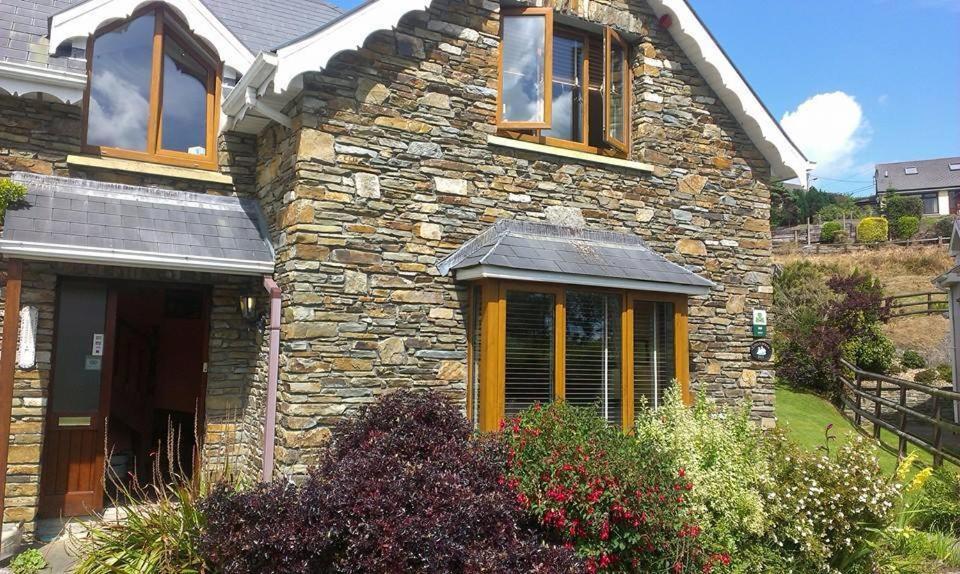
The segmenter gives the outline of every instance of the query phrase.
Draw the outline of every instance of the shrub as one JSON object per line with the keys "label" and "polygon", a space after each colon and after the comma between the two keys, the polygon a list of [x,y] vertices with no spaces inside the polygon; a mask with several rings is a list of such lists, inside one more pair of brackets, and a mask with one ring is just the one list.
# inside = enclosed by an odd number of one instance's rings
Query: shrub
{"label": "shrub", "polygon": [[955,223],[955,218],[952,216],[947,216],[938,219],[935,224],[934,227],[937,237],[951,238]]}
{"label": "shrub", "polygon": [[923,485],[911,507],[909,522],[912,526],[924,530],[934,530],[948,533],[960,538],[960,474],[951,471],[944,466],[933,471],[932,475]]}
{"label": "shrub", "polygon": [[24,551],[16,556],[10,563],[10,570],[15,574],[37,574],[49,566],[39,549],[32,548]]}
{"label": "shrub", "polygon": [[944,381],[951,382],[953,378],[952,367],[948,364],[941,364],[936,367],[937,373],[939,378]]}
{"label": "shrub", "polygon": [[895,193],[890,190],[883,197],[883,211],[888,220],[892,221],[896,221],[903,217],[914,217],[919,220],[923,214],[923,202],[918,196],[906,196]]}
{"label": "shrub", "polygon": [[[142,487],[131,493],[126,490],[124,498],[130,502],[122,504],[124,517],[111,521],[92,522],[86,527],[86,536],[80,543],[81,560],[74,570],[75,574],[105,574],[117,572],[203,572],[206,563],[200,552],[200,540],[205,522],[198,505],[200,497],[199,487],[188,480],[175,479],[172,485]],[[141,503],[148,500],[152,503]]]}
{"label": "shrub", "polygon": [[892,237],[899,239],[911,239],[919,233],[920,222],[919,218],[912,216],[903,216],[894,220],[890,230]]}
{"label": "shrub", "polygon": [[[611,426],[591,409],[572,407],[564,403],[555,403],[546,407],[529,409],[509,423],[506,437],[510,450],[509,482],[519,491],[518,496],[555,540],[574,547],[586,561],[588,571],[699,572],[710,563],[700,547],[701,526],[692,513],[691,496],[692,485],[683,468],[678,468],[658,454],[653,447]],[[730,560],[725,556],[717,556],[715,560]]]}
{"label": "shrub", "polygon": [[843,226],[840,222],[834,221],[828,221],[821,226],[820,237],[820,243],[835,243],[842,242],[845,235]]}
{"label": "shrub", "polygon": [[888,237],[888,220],[882,217],[866,217],[861,220],[857,227],[857,241],[861,243],[877,243],[887,241]]}
{"label": "shrub", "polygon": [[14,205],[24,200],[26,196],[27,188],[23,184],[17,183],[5,178],[0,178],[0,225],[3,222],[6,211],[10,205]]}
{"label": "shrub", "polygon": [[749,408],[718,407],[700,396],[692,408],[685,406],[678,389],[668,391],[662,406],[657,411],[645,410],[637,414],[636,438],[642,443],[651,445],[683,469],[693,485],[691,501],[704,529],[703,544],[714,553],[721,552],[737,557],[736,562],[740,564],[743,551],[752,545],[752,541],[767,532],[768,524],[761,488],[769,472],[764,438],[749,419]]}
{"label": "shrub", "polygon": [[914,375],[914,381],[917,382],[930,385],[937,381],[939,379],[939,375],[936,369],[926,369],[919,372]]}
{"label": "shrub", "polygon": [[845,351],[848,359],[861,369],[871,372],[882,374],[887,373],[894,361],[896,350],[894,344],[882,331],[878,323],[872,323],[848,342]]}
{"label": "shrub", "polygon": [[471,438],[471,427],[458,408],[436,393],[403,391],[390,395],[337,428],[335,442],[326,449],[316,470],[301,487],[277,483],[239,494],[220,488],[205,505],[209,524],[202,544],[214,567],[226,573],[332,572],[343,573],[380,572],[573,572],[582,568],[571,551],[544,544],[504,477],[506,456],[501,442]]}
{"label": "shrub", "polygon": [[901,358],[901,365],[908,369],[921,369],[926,367],[926,360],[918,352],[911,350],[905,350]]}
{"label": "shrub", "polygon": [[784,553],[794,558],[793,562],[803,572],[824,571],[821,566],[830,565],[836,568],[850,560],[857,550],[857,545],[871,538],[874,531],[888,525],[893,517],[892,512],[900,497],[901,485],[894,477],[885,477],[865,440],[861,437],[844,444],[833,456],[827,452],[816,454],[804,451],[780,435],[774,435],[777,455],[770,458],[773,466],[769,480],[765,486],[768,512],[775,526],[770,531],[772,543],[783,548]]}

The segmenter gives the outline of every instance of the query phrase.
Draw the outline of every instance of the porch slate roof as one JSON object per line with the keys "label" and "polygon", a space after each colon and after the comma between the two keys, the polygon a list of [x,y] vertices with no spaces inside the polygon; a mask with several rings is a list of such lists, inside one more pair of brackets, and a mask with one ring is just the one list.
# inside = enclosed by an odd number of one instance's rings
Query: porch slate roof
{"label": "porch slate roof", "polygon": [[274,255],[263,217],[255,200],[180,191],[141,187],[15,172],[11,179],[25,185],[28,190],[25,202],[8,207],[0,240],[0,252],[10,257],[64,261],[246,274],[269,273],[273,271]]}
{"label": "porch slate roof", "polygon": [[715,284],[690,270],[668,260],[648,247],[642,239],[632,234],[558,226],[544,223],[499,220],[490,228],[466,243],[439,264],[438,268],[443,276],[454,270],[458,279],[486,277],[509,278],[587,285],[628,287],[636,289],[698,294],[706,294]]}

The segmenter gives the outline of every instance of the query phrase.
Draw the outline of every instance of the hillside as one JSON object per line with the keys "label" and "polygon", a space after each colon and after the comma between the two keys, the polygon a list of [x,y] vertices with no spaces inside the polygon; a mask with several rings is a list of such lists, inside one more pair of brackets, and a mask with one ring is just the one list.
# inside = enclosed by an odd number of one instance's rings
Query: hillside
{"label": "hillside", "polygon": [[[897,295],[935,290],[932,279],[951,268],[954,263],[943,245],[925,247],[911,246],[858,251],[846,253],[812,254],[794,253],[774,256],[774,263],[783,264],[802,259],[839,271],[847,272],[858,269],[868,272],[880,279],[887,295]],[[885,327],[885,331],[900,351],[910,349],[920,352],[932,364],[949,363],[949,322],[946,316],[916,316],[894,319]]]}

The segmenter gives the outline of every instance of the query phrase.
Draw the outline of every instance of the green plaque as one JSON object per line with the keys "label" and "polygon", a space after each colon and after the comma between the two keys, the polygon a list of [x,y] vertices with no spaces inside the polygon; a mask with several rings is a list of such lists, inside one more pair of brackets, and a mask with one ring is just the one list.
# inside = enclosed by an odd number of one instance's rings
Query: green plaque
{"label": "green plaque", "polygon": [[767,336],[767,325],[760,325],[754,324],[752,327],[753,338],[763,338]]}

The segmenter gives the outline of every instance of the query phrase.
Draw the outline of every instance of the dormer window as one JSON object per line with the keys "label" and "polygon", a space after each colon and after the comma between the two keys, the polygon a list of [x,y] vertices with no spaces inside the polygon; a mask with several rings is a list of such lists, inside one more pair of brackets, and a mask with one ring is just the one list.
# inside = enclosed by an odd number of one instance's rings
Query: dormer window
{"label": "dormer window", "polygon": [[625,155],[629,152],[630,132],[630,94],[631,78],[627,45],[617,33],[608,28],[599,33],[554,23],[553,8],[516,8],[503,11],[497,118],[498,127],[504,135],[581,151]]}
{"label": "dormer window", "polygon": [[88,42],[88,80],[84,146],[86,151],[108,156],[208,169],[216,169],[216,138],[218,117],[219,69],[215,57],[190,37],[174,15],[162,7],[151,7],[136,13],[131,19],[107,27]]}

